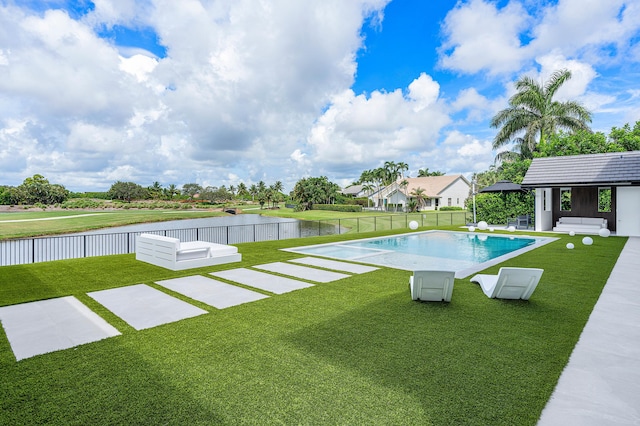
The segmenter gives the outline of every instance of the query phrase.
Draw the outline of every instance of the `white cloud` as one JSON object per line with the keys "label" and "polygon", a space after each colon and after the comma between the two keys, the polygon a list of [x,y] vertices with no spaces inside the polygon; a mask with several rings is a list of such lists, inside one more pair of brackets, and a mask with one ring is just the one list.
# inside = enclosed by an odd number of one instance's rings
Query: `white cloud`
{"label": "white cloud", "polygon": [[317,121],[311,130],[307,142],[313,150],[313,158],[321,162],[329,164],[337,170],[349,164],[354,172],[365,163],[376,163],[386,160],[402,158],[417,150],[429,150],[435,148],[440,130],[451,121],[445,111],[446,107],[439,99],[439,86],[427,74],[422,74],[410,84],[406,97],[399,88],[391,93],[375,91],[368,97],[361,95],[356,96],[351,90],[345,91],[333,98],[329,108]]}
{"label": "white cloud", "polygon": [[492,74],[506,72],[512,72],[520,67],[527,54],[520,42],[520,35],[527,27],[529,17],[521,5],[516,2],[509,2],[503,9],[498,9],[494,3],[482,0],[472,0],[465,3],[461,2],[447,14],[442,27],[442,31],[445,37],[442,47],[441,66],[467,73],[474,73],[485,70]]}
{"label": "white cloud", "polygon": [[[282,177],[282,171],[299,172],[290,156],[306,137],[315,119],[332,97],[351,86],[356,68],[355,54],[362,45],[360,29],[366,16],[380,17],[388,0],[313,0],[302,2],[295,0],[224,0],[212,2],[160,0],[148,3],[131,0],[97,0],[94,10],[79,20],[72,19],[62,10],[50,10],[38,15],[14,6],[0,6],[0,110],[6,123],[0,125],[0,159],[12,155],[19,146],[22,165],[16,160],[10,183],[20,182],[31,171],[59,176],[58,181],[95,183],[98,175],[105,179],[138,179],[142,185],[170,178],[162,184],[179,184],[196,179],[211,182],[228,180],[230,175],[241,176],[250,184],[252,179],[295,180],[298,176]],[[96,31],[116,25],[154,29],[167,52],[167,57],[157,58],[132,46],[114,46],[111,41],[98,37]],[[29,125],[17,133],[6,132],[7,120],[28,117]],[[67,168],[45,166],[47,157]],[[297,158],[307,165],[316,161],[302,156]],[[71,177],[85,174],[84,180]]]}

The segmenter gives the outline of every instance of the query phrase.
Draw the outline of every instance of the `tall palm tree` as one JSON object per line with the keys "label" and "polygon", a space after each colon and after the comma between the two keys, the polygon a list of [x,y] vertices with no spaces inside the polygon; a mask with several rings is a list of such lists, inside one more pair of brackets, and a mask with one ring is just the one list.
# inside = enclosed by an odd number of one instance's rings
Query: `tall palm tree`
{"label": "tall palm tree", "polygon": [[554,101],[553,97],[564,83],[571,78],[571,72],[565,69],[554,72],[544,86],[527,76],[521,77],[515,84],[517,93],[509,99],[509,107],[497,113],[491,120],[491,127],[500,129],[493,140],[493,148],[498,149],[518,137],[517,144],[522,158],[531,158],[538,144],[545,144],[549,137],[561,129],[566,131],[589,130],[588,124],[591,120],[591,113],[579,103],[574,101]]}
{"label": "tall palm tree", "polygon": [[[407,186],[408,188],[409,183],[407,179],[403,179],[399,184],[400,189],[403,194],[404,194],[406,202],[408,199],[409,198],[406,192]],[[407,204],[408,206],[408,203]]]}

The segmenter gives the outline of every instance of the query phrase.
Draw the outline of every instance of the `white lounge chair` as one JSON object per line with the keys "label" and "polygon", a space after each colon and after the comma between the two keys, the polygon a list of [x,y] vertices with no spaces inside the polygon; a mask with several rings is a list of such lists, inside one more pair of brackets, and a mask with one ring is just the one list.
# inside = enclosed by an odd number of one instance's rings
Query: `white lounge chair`
{"label": "white lounge chair", "polygon": [[410,283],[411,295],[413,300],[428,301],[443,301],[450,302],[454,284],[455,272],[449,271],[436,271],[423,270],[419,271],[414,271],[414,275],[410,279]]}
{"label": "white lounge chair", "polygon": [[528,300],[531,295],[537,286],[544,270],[542,269],[530,268],[502,267],[497,275],[478,274],[471,278],[471,281],[479,284],[483,291],[489,298],[510,299],[517,299]]}

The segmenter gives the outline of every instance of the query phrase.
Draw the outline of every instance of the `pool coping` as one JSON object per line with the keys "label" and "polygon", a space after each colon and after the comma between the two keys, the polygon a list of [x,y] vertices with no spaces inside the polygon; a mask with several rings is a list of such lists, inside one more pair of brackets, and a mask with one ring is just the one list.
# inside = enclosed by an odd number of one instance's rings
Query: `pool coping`
{"label": "pool coping", "polygon": [[[378,237],[363,238],[330,243],[317,244],[280,249],[280,250],[308,256],[313,256],[339,260],[356,262],[401,270],[412,271],[415,269],[397,266],[392,266],[378,263],[370,262],[366,260],[370,255],[361,256],[357,258],[344,259],[327,255],[311,254],[298,251],[300,249],[345,245],[350,243],[377,240],[400,236],[405,236],[438,232],[457,234],[474,235],[484,235],[501,238],[524,238],[537,240],[532,244],[473,266],[455,271],[455,278],[464,278],[512,258],[560,239],[556,237],[545,237],[522,234],[513,235],[505,234],[496,234],[489,232],[471,232],[443,230],[428,230],[423,231],[395,234]],[[381,253],[386,250],[380,249]]]}

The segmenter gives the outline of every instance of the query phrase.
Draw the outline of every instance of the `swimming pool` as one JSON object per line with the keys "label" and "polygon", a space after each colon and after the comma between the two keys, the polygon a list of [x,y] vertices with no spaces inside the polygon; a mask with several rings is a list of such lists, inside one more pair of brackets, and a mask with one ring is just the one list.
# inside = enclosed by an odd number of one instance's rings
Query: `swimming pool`
{"label": "swimming pool", "polygon": [[456,278],[462,278],[508,259],[556,240],[556,238],[523,236],[491,235],[480,233],[441,231],[426,231],[422,232],[336,243],[291,248],[285,250],[301,254],[321,256],[344,260],[350,260],[412,271],[420,269],[449,270],[456,271]]}

